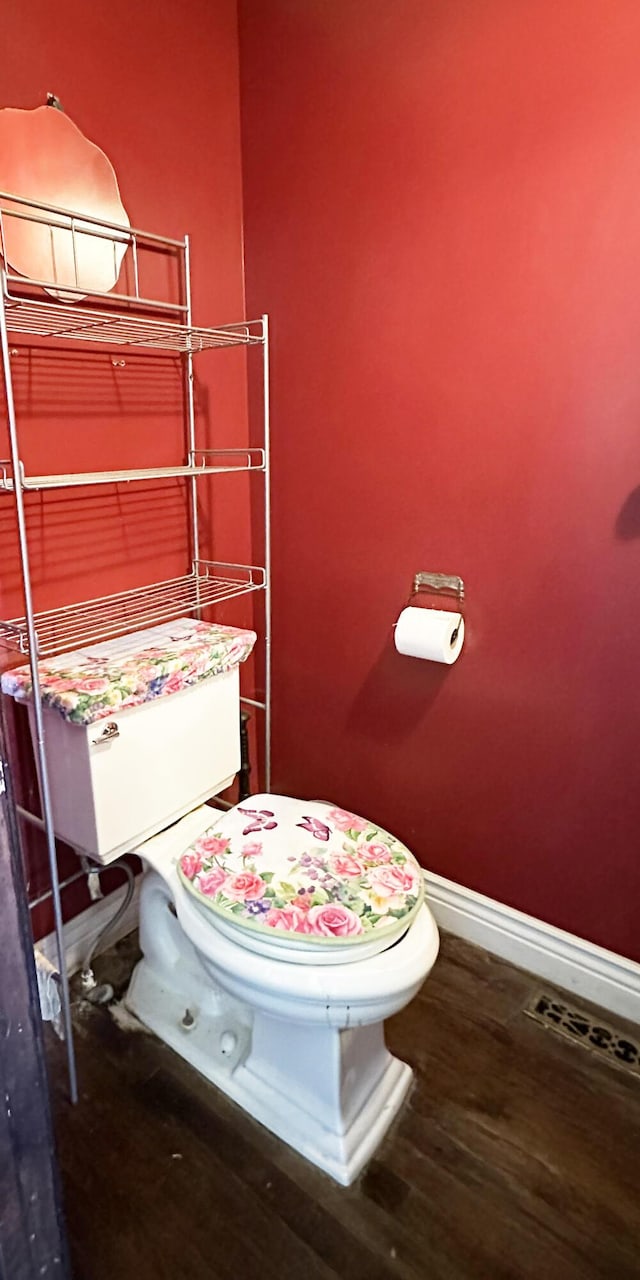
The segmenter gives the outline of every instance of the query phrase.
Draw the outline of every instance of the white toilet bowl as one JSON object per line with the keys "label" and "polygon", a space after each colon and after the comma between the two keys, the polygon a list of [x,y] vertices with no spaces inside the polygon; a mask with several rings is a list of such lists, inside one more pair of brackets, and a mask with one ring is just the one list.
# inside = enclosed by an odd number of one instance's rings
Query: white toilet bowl
{"label": "white toilet bowl", "polygon": [[135,850],[146,862],[140,901],[140,937],[143,956],[133,975],[125,1003],[140,1020],[256,1119],[343,1185],[352,1182],[376,1148],[403,1101],[411,1081],[412,1069],[392,1056],[384,1044],[383,1020],[404,1007],[419,990],[438,953],[438,930],[426,904],[420,905],[402,936],[388,946],[372,937],[354,946],[326,947],[273,929],[251,932],[203,907],[180,879],[176,865],[183,852],[211,826],[215,811],[203,806]]}

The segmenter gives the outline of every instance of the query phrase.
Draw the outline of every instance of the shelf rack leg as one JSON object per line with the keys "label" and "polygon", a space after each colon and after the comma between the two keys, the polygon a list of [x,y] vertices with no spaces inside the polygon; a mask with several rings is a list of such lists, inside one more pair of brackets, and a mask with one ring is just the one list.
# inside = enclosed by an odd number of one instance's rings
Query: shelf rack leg
{"label": "shelf rack leg", "polygon": [[37,637],[35,629],[25,512],[22,486],[10,356],[4,299],[4,281],[0,281],[3,293],[0,309],[0,342],[2,353],[13,477],[27,627],[36,731],[36,751],[38,759],[42,809],[51,879],[63,1019],[67,1060],[70,1100],[75,1104],[78,1098],[77,1076],[71,1012],[71,1003],[65,953],[61,901],[51,800],[44,739],[44,729],[39,678]]}
{"label": "shelf rack leg", "polygon": [[[193,355],[189,349],[186,356],[186,367],[185,371],[186,383],[188,427],[188,443],[189,459],[193,465],[195,458],[196,436]],[[194,564],[200,558],[197,477],[192,476],[190,480],[190,503],[192,556]],[[186,316],[186,322],[189,327],[192,323],[192,310],[190,264],[190,237],[186,235],[184,241],[184,260]],[[196,576],[196,591],[200,590]]]}
{"label": "shelf rack leg", "polygon": [[269,793],[271,786],[271,687],[272,681],[271,658],[271,499],[270,476],[270,378],[269,355],[269,317],[264,313],[262,317],[263,335],[263,396],[265,464],[264,475],[265,558],[265,761],[265,790]]}

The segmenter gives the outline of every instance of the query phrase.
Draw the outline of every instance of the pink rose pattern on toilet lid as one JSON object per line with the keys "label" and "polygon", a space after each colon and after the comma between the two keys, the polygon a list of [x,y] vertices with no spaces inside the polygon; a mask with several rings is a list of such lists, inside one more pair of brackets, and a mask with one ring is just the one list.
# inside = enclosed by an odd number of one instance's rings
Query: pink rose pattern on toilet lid
{"label": "pink rose pattern on toilet lid", "polygon": [[[71,723],[89,725],[100,719],[157,698],[180,692],[203,680],[231,669],[247,659],[257,638],[253,631],[206,623],[190,618],[183,618],[80,650],[41,661],[38,666],[42,704],[55,710]],[[33,695],[30,668],[25,666],[5,671],[1,678],[2,692],[19,699],[28,699]]]}
{"label": "pink rose pattern on toilet lid", "polygon": [[390,942],[405,931],[423,901],[423,875],[415,856],[398,840],[371,821],[324,802],[311,802],[269,794],[253,796],[220,816],[176,861],[180,881],[209,909],[234,925],[315,946],[355,944],[371,939],[372,931],[386,933]]}

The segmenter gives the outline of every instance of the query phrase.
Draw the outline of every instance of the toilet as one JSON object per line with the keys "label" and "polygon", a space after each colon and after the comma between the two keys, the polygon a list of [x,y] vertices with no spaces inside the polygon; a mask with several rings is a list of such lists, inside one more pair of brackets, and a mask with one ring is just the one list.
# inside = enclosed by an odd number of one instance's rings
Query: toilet
{"label": "toilet", "polygon": [[[384,1021],[410,1003],[435,963],[439,943],[437,927],[424,900],[423,874],[409,849],[374,822],[329,803],[268,794],[255,795],[226,810],[202,803],[227,787],[239,768],[239,665],[251,651],[256,634],[185,618],[39,664],[54,829],[80,853],[106,866],[125,851],[138,853],[145,865],[140,894],[140,959],[124,1001],[131,1012],[244,1110],[342,1185],[353,1182],[387,1131],[410,1087],[413,1072],[385,1048]],[[33,707],[28,667],[3,673],[3,692]]]}
{"label": "toilet", "polygon": [[352,1183],[374,1152],[404,1100],[412,1080],[411,1068],[391,1055],[385,1045],[383,1021],[406,1006],[420,988],[438,955],[438,929],[424,901],[422,875],[415,859],[401,843],[362,818],[330,805],[265,794],[254,796],[224,813],[204,805],[136,849],[145,864],[140,903],[140,942],[143,956],[132,976],[126,1006],[154,1032],[253,1117],[344,1186]]}

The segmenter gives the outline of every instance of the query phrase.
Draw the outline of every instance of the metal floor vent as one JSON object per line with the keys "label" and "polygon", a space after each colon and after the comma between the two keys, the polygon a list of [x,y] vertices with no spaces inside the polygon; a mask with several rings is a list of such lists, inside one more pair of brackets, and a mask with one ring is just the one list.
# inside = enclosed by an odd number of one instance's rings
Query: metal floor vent
{"label": "metal floor vent", "polygon": [[631,1039],[628,1034],[581,1009],[566,1005],[554,995],[543,991],[538,991],[523,1011],[532,1019],[574,1043],[579,1044],[613,1065],[640,1076],[640,1041]]}

